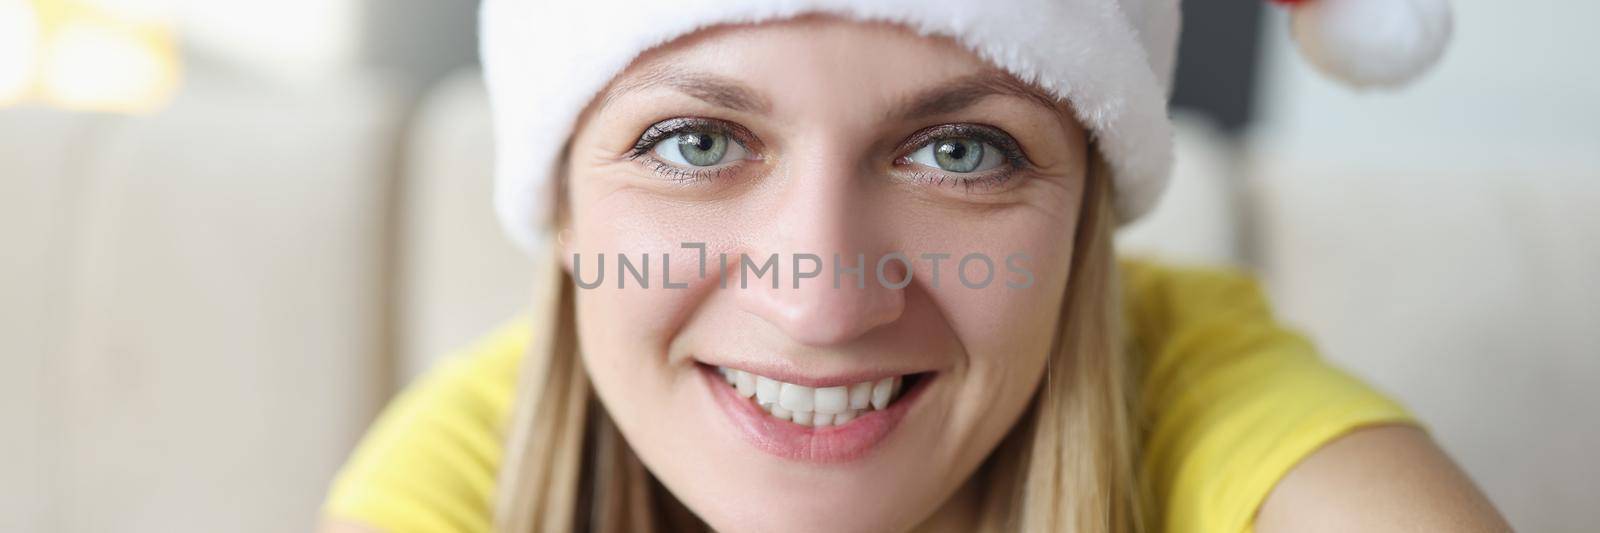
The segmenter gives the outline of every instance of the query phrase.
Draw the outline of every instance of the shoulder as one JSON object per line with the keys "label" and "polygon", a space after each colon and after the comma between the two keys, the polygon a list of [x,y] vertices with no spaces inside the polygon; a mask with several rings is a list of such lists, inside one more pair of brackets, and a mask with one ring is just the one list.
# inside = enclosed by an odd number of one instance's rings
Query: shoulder
{"label": "shoulder", "polygon": [[1122,262],[1124,308],[1130,340],[1139,368],[1139,416],[1143,431],[1141,473],[1149,489],[1153,531],[1319,531],[1505,531],[1509,529],[1478,490],[1425,433],[1408,411],[1391,398],[1322,359],[1313,343],[1275,318],[1267,298],[1251,275],[1231,269],[1180,267],[1145,261]]}
{"label": "shoulder", "polygon": [[1468,477],[1420,428],[1408,426],[1382,426],[1360,429],[1329,443],[1296,465],[1275,487],[1255,518],[1255,530],[1262,533],[1335,531],[1408,532],[1511,532],[1510,527]]}
{"label": "shoulder", "polygon": [[502,436],[512,404],[521,357],[532,331],[525,318],[518,317],[460,352],[447,356],[396,396],[374,422],[335,478],[325,501],[323,512],[330,523],[359,524],[381,530],[428,530],[489,531],[490,507],[502,449]]}
{"label": "shoulder", "polygon": [[1149,491],[1148,514],[1157,531],[1244,531],[1275,484],[1296,464],[1328,442],[1363,426],[1414,423],[1408,412],[1396,402],[1318,357],[1315,347],[1305,337],[1278,322],[1254,278],[1232,269],[1180,267],[1138,261],[1122,262],[1124,310],[1137,379],[1136,413],[1142,430],[1140,473]]}

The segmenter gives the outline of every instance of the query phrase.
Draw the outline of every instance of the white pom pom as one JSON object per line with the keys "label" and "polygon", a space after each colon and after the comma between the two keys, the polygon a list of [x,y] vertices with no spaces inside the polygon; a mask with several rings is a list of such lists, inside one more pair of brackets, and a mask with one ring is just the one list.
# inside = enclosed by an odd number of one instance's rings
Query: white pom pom
{"label": "white pom pom", "polygon": [[1292,31],[1302,53],[1324,73],[1356,87],[1395,87],[1411,81],[1439,60],[1452,34],[1452,15],[1448,0],[1310,0],[1295,6],[1292,16]]}

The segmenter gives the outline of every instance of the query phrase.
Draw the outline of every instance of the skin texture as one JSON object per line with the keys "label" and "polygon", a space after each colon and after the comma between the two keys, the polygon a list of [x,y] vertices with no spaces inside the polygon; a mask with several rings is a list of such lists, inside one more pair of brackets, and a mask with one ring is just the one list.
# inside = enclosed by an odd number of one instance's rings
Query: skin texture
{"label": "skin texture", "polygon": [[[983,491],[965,481],[1020,416],[1041,374],[1067,277],[1087,160],[1085,133],[1066,108],[1005,87],[1004,76],[950,41],[920,37],[894,26],[813,19],[707,30],[644,55],[586,110],[570,147],[561,219],[567,255],[581,254],[580,279],[593,280],[597,254],[607,254],[607,281],[598,289],[577,291],[577,317],[585,365],[606,408],[645,464],[687,506],[720,531],[898,531],[921,524],[931,530],[967,531],[971,500]],[[1258,531],[1500,531],[1506,529],[1487,501],[1424,434],[1405,427],[1359,429],[1314,454],[1282,481],[1259,513]],[[738,367],[753,362],[816,378],[871,370],[939,373],[898,428],[869,455],[844,464],[814,464],[778,458],[748,445],[713,402],[695,361]],[[1035,281],[1029,290],[969,289],[954,281],[953,261],[944,261],[941,286],[933,286],[930,262],[914,261],[913,282],[902,290],[845,282],[836,290],[825,276],[773,290],[766,279],[717,288],[717,254],[780,255],[781,272],[789,273],[791,253],[867,255],[869,262],[890,251],[986,254],[995,258],[1025,251]],[[1027,162],[1003,182],[965,186],[938,171],[904,161],[919,130],[961,122],[990,125],[1016,140]],[[675,117],[709,118],[735,125],[746,135],[748,157],[696,177],[629,154],[648,127]],[[651,258],[651,288],[617,289],[617,253]],[[994,91],[969,91],[966,99],[925,97],[975,79]],[[679,247],[682,242],[706,242],[709,278],[698,279],[698,251]],[[663,289],[660,275],[662,253],[671,253],[671,279],[688,288]],[[323,531],[369,531],[360,525],[329,522]]]}
{"label": "skin texture", "polygon": [[[1005,76],[951,42],[921,38],[898,27],[811,19],[776,24],[716,29],[656,51],[628,69],[590,112],[570,147],[567,250],[589,260],[578,272],[594,280],[598,254],[672,254],[673,281],[689,283],[687,289],[616,289],[614,273],[601,288],[577,292],[578,329],[587,366],[599,396],[645,465],[688,506],[719,531],[892,531],[908,529],[929,516],[958,489],[1022,414],[1041,374],[1064,288],[1087,161],[1085,133],[1062,108],[1045,105],[1036,95],[993,90],[960,103],[929,96],[985,80],[997,86]],[[895,430],[868,455],[843,464],[818,464],[775,457],[749,444],[716,405],[695,365],[697,361],[741,368],[775,367],[814,379],[876,371],[939,373]],[[718,254],[750,254],[759,261],[776,252],[786,273],[793,254],[839,255],[849,264],[863,252],[870,263],[895,250],[916,258],[924,253],[985,254],[997,261],[1017,251],[1032,256],[1033,288],[968,289],[955,280],[953,260],[944,262],[939,287],[934,287],[931,261],[916,261],[911,285],[893,290],[870,280],[862,290],[847,279],[835,290],[829,277],[804,280],[796,290],[790,276],[776,290],[765,280],[719,290],[715,274]],[[627,155],[650,125],[676,117],[713,117],[749,131],[748,157],[709,178],[688,180]],[[1020,145],[1028,162],[1000,184],[962,186],[954,174],[900,160],[920,147],[906,144],[929,127],[977,122],[1004,131]],[[681,242],[706,242],[712,276],[697,279],[697,252],[678,248]],[[732,87],[684,89],[676,80],[713,80]]]}

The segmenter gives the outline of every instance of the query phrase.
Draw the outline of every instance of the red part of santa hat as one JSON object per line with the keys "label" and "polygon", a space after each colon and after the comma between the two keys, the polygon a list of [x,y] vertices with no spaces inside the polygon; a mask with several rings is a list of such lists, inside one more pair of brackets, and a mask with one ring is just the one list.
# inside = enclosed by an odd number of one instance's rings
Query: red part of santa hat
{"label": "red part of santa hat", "polygon": [[1453,21],[1449,0],[1269,0],[1291,10],[1291,32],[1301,53],[1324,74],[1358,88],[1381,88],[1401,86],[1415,79],[1439,61],[1451,37]]}

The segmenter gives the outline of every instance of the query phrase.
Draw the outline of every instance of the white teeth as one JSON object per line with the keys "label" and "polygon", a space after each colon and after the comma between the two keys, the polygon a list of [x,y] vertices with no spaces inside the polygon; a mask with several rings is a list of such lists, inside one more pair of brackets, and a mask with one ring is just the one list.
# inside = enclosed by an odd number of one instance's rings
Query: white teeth
{"label": "white teeth", "polygon": [[773,404],[777,403],[780,389],[780,383],[774,380],[760,376],[756,376],[756,395],[759,404]]}
{"label": "white teeth", "polygon": [[756,393],[756,377],[749,373],[735,370],[735,381],[736,387],[740,395],[747,398],[754,396]]}
{"label": "white teeth", "polygon": [[859,410],[866,409],[869,407],[873,388],[873,382],[862,382],[851,386],[849,392],[849,408]]}
{"label": "white teeth", "polygon": [[778,398],[778,404],[791,411],[813,411],[815,395],[815,389],[808,387],[786,383],[782,383]]}
{"label": "white teeth", "polygon": [[794,414],[788,410],[776,405],[772,405],[769,412],[773,416],[783,420],[790,420]]}
{"label": "white teeth", "polygon": [[880,410],[885,408],[890,400],[893,384],[896,378],[885,378],[875,383],[872,390],[871,403],[874,409]]}
{"label": "white teeth", "polygon": [[814,412],[834,414],[845,412],[849,407],[847,387],[840,386],[816,389],[814,403]]}
{"label": "white teeth", "polygon": [[849,422],[855,418],[857,412],[856,409],[838,414],[833,417],[833,421],[834,425],[843,425]]}
{"label": "white teeth", "polygon": [[797,424],[819,428],[845,425],[869,411],[885,409],[899,394],[903,382],[900,377],[891,377],[872,382],[864,382],[846,386],[815,388],[782,382],[741,370],[718,367],[718,371],[741,397],[750,398],[775,418],[791,421]]}

